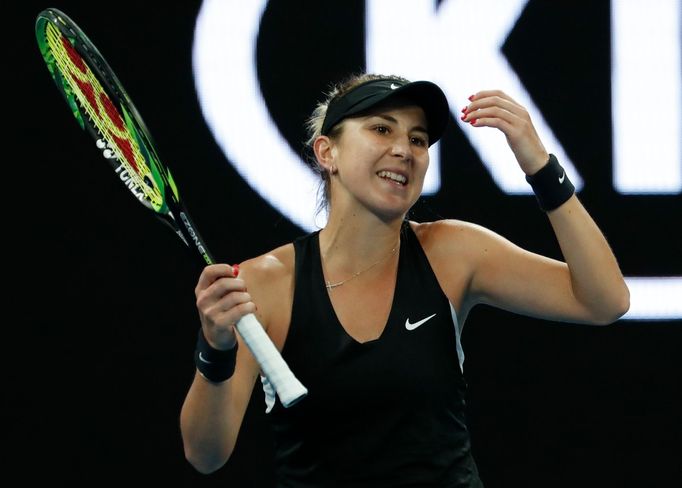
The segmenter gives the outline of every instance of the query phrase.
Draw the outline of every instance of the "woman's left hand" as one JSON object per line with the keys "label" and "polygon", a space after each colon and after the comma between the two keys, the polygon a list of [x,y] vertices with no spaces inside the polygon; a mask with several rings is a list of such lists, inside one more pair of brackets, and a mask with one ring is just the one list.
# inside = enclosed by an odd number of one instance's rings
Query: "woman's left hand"
{"label": "woman's left hand", "polygon": [[475,127],[493,127],[498,129],[503,133],[521,168],[528,175],[532,175],[540,169],[547,163],[549,156],[542,143],[534,127],[527,110],[502,91],[496,90],[478,92],[470,97],[470,104],[462,110],[463,114],[461,119]]}

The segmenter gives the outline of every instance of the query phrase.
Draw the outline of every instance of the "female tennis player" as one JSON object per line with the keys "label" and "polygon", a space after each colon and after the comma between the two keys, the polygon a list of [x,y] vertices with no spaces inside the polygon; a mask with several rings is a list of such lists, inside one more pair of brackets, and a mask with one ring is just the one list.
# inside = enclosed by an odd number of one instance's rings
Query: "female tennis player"
{"label": "female tennis player", "polygon": [[483,487],[471,450],[465,415],[465,383],[462,371],[461,329],[469,312],[476,304],[486,304],[516,313],[556,321],[590,324],[611,324],[629,309],[629,292],[615,258],[603,234],[575,195],[574,188],[559,161],[544,148],[524,107],[502,91],[481,91],[471,96],[461,118],[475,130],[501,130],[553,228],[565,261],[555,260],[522,249],[496,233],[473,223],[447,219],[424,223],[407,220],[407,213],[420,196],[429,161],[428,147],[441,138],[450,114],[446,97],[437,85],[424,81],[411,82],[401,77],[361,74],[336,85],[309,118],[309,144],[323,182],[328,215],[326,227],[237,266],[218,264],[205,267],[194,290],[201,323],[195,358],[197,372],[182,407],[181,426],[186,458],[200,473],[218,470],[230,457],[260,369],[233,329],[237,319],[253,311],[291,368],[310,392],[303,400],[285,409],[261,376],[276,444],[275,453],[278,487]]}

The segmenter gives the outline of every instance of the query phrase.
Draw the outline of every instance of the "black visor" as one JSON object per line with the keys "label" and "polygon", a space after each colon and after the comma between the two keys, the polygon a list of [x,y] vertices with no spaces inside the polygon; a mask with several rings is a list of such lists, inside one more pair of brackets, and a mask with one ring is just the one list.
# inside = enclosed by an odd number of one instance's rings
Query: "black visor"
{"label": "black visor", "polygon": [[383,78],[366,82],[354,88],[343,96],[334,98],[330,103],[322,126],[321,135],[327,135],[334,126],[346,118],[363,112],[382,103],[398,97],[413,102],[424,110],[428,127],[429,145],[433,144],[441,138],[449,119],[449,108],[447,99],[442,90],[434,83],[427,81],[406,82],[392,78]]}

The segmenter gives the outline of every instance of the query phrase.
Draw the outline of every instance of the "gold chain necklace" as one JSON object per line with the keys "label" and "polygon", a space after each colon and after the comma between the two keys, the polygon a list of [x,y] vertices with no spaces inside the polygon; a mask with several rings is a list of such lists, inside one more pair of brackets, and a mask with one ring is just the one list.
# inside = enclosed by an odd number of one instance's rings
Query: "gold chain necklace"
{"label": "gold chain necklace", "polygon": [[348,278],[335,283],[331,283],[330,281],[326,281],[325,285],[327,290],[330,291],[334,288],[338,287],[357,277],[362,274],[376,266],[387,259],[394,254],[400,245],[400,240],[397,245],[391,249],[391,250],[388,254],[372,264],[368,267],[362,270],[355,273]]}

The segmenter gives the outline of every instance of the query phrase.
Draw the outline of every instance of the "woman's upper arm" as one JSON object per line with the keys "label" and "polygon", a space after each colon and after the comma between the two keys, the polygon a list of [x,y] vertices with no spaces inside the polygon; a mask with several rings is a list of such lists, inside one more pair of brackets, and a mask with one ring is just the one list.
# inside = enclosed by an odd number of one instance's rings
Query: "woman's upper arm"
{"label": "woman's upper arm", "polygon": [[276,249],[270,253],[245,262],[240,267],[240,275],[246,282],[247,290],[256,306],[256,316],[278,349],[282,349],[288,330],[293,300],[294,278],[294,246],[290,244]]}
{"label": "woman's upper arm", "polygon": [[501,236],[479,225],[453,220],[445,220],[432,224],[428,246],[434,262],[434,268],[444,290],[453,304],[458,305],[463,316],[476,304],[486,304],[516,313],[550,320],[580,322],[590,322],[589,311],[574,297],[568,266],[563,262],[527,251]]}
{"label": "woman's upper arm", "polygon": [[470,289],[471,299],[477,303],[482,303],[525,315],[551,320],[584,323],[592,322],[590,311],[577,299],[573,291],[568,265],[564,262],[528,251],[495,233],[481,227],[472,230],[472,245],[469,249],[475,262]]}

